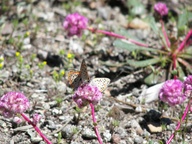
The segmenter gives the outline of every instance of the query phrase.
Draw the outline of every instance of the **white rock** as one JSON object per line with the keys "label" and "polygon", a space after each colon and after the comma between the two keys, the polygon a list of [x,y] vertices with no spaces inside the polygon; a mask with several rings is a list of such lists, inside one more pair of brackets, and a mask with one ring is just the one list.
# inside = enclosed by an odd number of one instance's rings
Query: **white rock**
{"label": "white rock", "polygon": [[164,83],[165,82],[158,84],[157,84],[144,90],[143,91],[140,95],[138,99],[140,100],[140,102],[150,103],[151,102],[158,100],[158,98],[159,92],[162,87]]}

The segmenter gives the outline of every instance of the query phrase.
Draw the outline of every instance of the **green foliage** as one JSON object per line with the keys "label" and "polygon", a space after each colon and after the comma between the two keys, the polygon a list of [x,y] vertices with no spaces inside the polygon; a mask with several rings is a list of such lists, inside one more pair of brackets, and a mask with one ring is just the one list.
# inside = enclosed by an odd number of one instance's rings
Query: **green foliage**
{"label": "green foliage", "polygon": [[152,70],[152,73],[147,76],[144,80],[145,83],[149,85],[154,84],[156,84],[158,82],[159,78],[162,74],[164,72],[160,71],[158,70],[160,69],[156,69],[152,66],[150,66]]}
{"label": "green foliage", "polygon": [[63,3],[62,5],[65,10],[70,11],[74,8],[72,7],[76,7],[82,4],[82,2],[78,0],[74,0],[72,1],[68,1]]}
{"label": "green foliage", "polygon": [[40,63],[38,63],[38,66],[41,70],[42,69],[48,64],[46,63],[48,62],[44,61]]}
{"label": "green foliage", "polygon": [[19,78],[22,80],[28,80],[32,78],[34,73],[34,72],[31,67],[31,63],[26,62],[26,61],[23,56],[22,56],[20,52],[16,52],[15,54],[16,58],[16,65],[18,69],[17,73]]}
{"label": "green foliage", "polygon": [[63,76],[65,75],[65,70],[62,69],[58,72],[54,70],[52,73],[53,79],[57,82],[61,81]]}
{"label": "green foliage", "polygon": [[60,56],[65,55],[65,51],[63,49],[59,51],[59,54],[62,55]]}
{"label": "green foliage", "polygon": [[115,127],[119,127],[120,122],[117,120],[113,120],[112,123],[113,126]]}
{"label": "green foliage", "polygon": [[158,27],[157,27],[154,17],[148,17],[146,20],[155,34],[158,35],[159,35],[160,32]]}
{"label": "green foliage", "polygon": [[9,9],[8,5],[8,1],[6,0],[2,0],[1,4],[0,2],[1,5],[0,6],[2,13],[4,13],[8,11]]}
{"label": "green foliage", "polygon": [[128,50],[129,51],[133,51],[137,50],[142,51],[151,51],[155,52],[160,51],[156,49],[143,47],[131,44],[126,42],[127,41],[119,40],[115,40],[113,44],[116,48],[117,47]]}
{"label": "green foliage", "polygon": [[165,131],[167,129],[166,124],[161,124],[162,130]]}
{"label": "green foliage", "polygon": [[36,54],[32,54],[30,58],[30,61],[33,62],[36,57]]}
{"label": "green foliage", "polygon": [[76,127],[72,129],[73,135],[77,134],[79,130],[78,129],[77,127]]}
{"label": "green foliage", "polygon": [[18,63],[18,66],[21,71],[22,69],[23,64],[24,60],[23,62],[23,56],[18,52],[15,53]]}
{"label": "green foliage", "polygon": [[[145,46],[141,46],[141,42],[134,38],[135,37],[130,36],[127,30],[121,30],[117,33],[119,33],[127,38],[128,39],[115,40],[113,44],[116,47],[121,48],[130,52],[130,56],[134,59],[128,59],[125,63],[135,68],[146,68],[153,67],[153,69],[151,73],[144,79],[145,83],[150,84],[148,85],[157,83],[162,75],[162,74],[166,74],[166,78],[169,79],[176,75],[181,79],[182,78],[187,74],[187,71],[191,73],[192,73],[192,66],[188,61],[192,59],[191,57],[192,51],[190,48],[179,50],[180,44],[179,37],[175,37],[168,40],[169,36],[167,38],[166,31],[165,33],[166,28],[165,28],[162,20],[160,21],[161,27],[157,27],[156,21],[155,21],[154,17],[148,17],[146,20],[149,24],[154,33],[158,36],[161,43],[161,49],[154,48]],[[185,11],[179,16],[178,23],[178,28],[182,28],[187,26],[189,21],[189,13],[187,10],[183,10]],[[129,5],[134,5],[134,2],[130,1],[129,0]],[[171,44],[170,44],[166,41],[170,41]],[[158,69],[158,71],[154,70]]]}
{"label": "green foliage", "polygon": [[179,15],[178,21],[178,25],[177,26],[179,30],[180,30],[187,26],[189,19],[189,12],[186,10],[184,10],[182,14]]}
{"label": "green foliage", "polygon": [[152,58],[154,59],[149,59],[140,61],[130,60],[127,61],[128,64],[137,68],[137,67],[141,67],[140,68],[155,64],[156,64],[161,61],[161,58]]}
{"label": "green foliage", "polygon": [[0,56],[0,70],[3,69],[4,63],[4,57],[2,56]]}
{"label": "green foliage", "polygon": [[60,98],[56,98],[56,101],[58,106],[61,106],[62,100],[63,102],[62,98],[58,97]]}
{"label": "green foliage", "polygon": [[18,19],[14,19],[13,22],[14,29],[16,29],[16,26],[17,28],[19,21],[18,23]]}
{"label": "green foliage", "polygon": [[75,110],[77,113],[81,113],[82,109],[77,106],[76,105]]}
{"label": "green foliage", "polygon": [[165,143],[161,140],[157,141],[160,143],[158,144],[163,144]]}
{"label": "green foliage", "polygon": [[142,1],[136,0],[128,0],[127,3],[127,5],[130,11],[130,14],[134,16],[136,15],[140,15],[144,13],[145,13],[145,6],[140,2]]}
{"label": "green foliage", "polygon": [[57,144],[61,144],[62,137],[62,133],[60,132],[59,131],[58,136],[57,140],[58,138],[57,142],[58,140]]}

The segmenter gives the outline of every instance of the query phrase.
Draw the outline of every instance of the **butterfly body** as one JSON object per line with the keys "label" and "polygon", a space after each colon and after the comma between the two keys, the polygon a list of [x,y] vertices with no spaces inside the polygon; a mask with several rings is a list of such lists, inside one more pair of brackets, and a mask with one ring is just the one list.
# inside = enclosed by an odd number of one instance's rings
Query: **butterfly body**
{"label": "butterfly body", "polygon": [[69,71],[68,76],[69,85],[75,89],[77,89],[81,84],[85,82],[89,82],[90,80],[87,69],[87,66],[84,59],[81,64],[81,66],[80,71],[77,71],[73,70]]}
{"label": "butterfly body", "polygon": [[88,76],[87,66],[85,62],[85,60],[83,60],[81,64],[80,71],[76,71],[74,70],[69,71],[68,76],[68,81],[70,86],[74,88],[72,89],[77,89],[81,84],[85,83],[89,83],[94,86],[96,86],[101,92],[105,92],[104,91],[107,87],[110,82],[110,79],[106,78],[95,78],[90,81],[89,74]]}

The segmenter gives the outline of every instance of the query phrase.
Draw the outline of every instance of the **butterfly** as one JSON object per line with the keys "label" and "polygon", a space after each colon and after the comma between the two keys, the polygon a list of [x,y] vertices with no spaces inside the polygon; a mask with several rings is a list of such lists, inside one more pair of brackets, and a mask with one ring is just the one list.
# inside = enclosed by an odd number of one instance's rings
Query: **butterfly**
{"label": "butterfly", "polygon": [[110,79],[108,78],[95,78],[91,80],[90,83],[91,85],[96,86],[99,90],[100,92],[104,92],[108,85],[109,85],[110,81]]}
{"label": "butterfly", "polygon": [[76,89],[84,82],[89,82],[90,80],[87,69],[87,66],[84,59],[81,64],[80,71],[78,71],[72,70],[68,72],[68,79],[69,85],[75,89]]}

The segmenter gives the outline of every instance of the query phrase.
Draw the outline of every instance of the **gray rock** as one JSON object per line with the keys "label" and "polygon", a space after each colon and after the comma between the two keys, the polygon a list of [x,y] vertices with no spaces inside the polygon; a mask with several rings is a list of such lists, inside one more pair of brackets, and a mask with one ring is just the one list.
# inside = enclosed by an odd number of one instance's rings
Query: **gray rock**
{"label": "gray rock", "polygon": [[130,144],[134,142],[127,143],[125,140],[122,140],[118,143],[121,144]]}
{"label": "gray rock", "polygon": [[62,110],[59,110],[55,108],[52,110],[53,115],[55,115],[62,114]]}
{"label": "gray rock", "polygon": [[42,139],[41,137],[37,135],[35,131],[32,129],[28,129],[27,132],[30,136],[31,137],[31,141],[34,143],[40,142]]}
{"label": "gray rock", "polygon": [[131,127],[135,130],[137,134],[142,135],[143,133],[143,131],[138,122],[134,119],[135,120],[131,120],[130,124],[131,122]]}
{"label": "gray rock", "polygon": [[0,126],[4,128],[6,127],[6,123],[2,120],[0,120]]}
{"label": "gray rock", "polygon": [[142,144],[143,142],[143,138],[138,136],[137,135],[134,139],[135,144]]}
{"label": "gray rock", "polygon": [[9,78],[10,74],[10,72],[3,69],[4,70],[0,70],[0,80],[4,82],[5,81]]}
{"label": "gray rock", "polygon": [[111,135],[110,131],[108,130],[107,130],[103,133],[104,139],[107,143],[108,142],[110,141],[112,136]]}
{"label": "gray rock", "polygon": [[31,140],[32,143],[38,143],[43,140],[42,139],[41,137],[32,137]]}
{"label": "gray rock", "polygon": [[10,23],[5,23],[3,27],[2,26],[1,34],[3,35],[7,35],[12,33],[13,31],[13,25]]}
{"label": "gray rock", "polygon": [[45,110],[50,110],[50,105],[48,103],[44,103],[43,106]]}
{"label": "gray rock", "polygon": [[115,144],[119,144],[121,140],[120,136],[117,134],[113,134],[112,137],[112,142]]}
{"label": "gray rock", "polygon": [[88,128],[84,128],[82,135],[83,137],[89,139],[93,139],[97,138],[94,131]]}
{"label": "gray rock", "polygon": [[69,49],[73,52],[78,54],[82,54],[83,53],[83,49],[81,45],[78,43],[72,40],[70,40],[69,47]]}
{"label": "gray rock", "polygon": [[72,125],[68,124],[70,125],[68,125],[61,130],[62,136],[64,138],[68,139],[72,137],[75,133],[75,130],[78,128],[76,126]]}
{"label": "gray rock", "polygon": [[81,143],[73,141],[71,142],[69,143],[71,144],[81,144]]}
{"label": "gray rock", "polygon": [[50,102],[49,103],[50,107],[52,108],[56,106],[57,105],[57,101],[52,101]]}
{"label": "gray rock", "polygon": [[112,10],[108,7],[98,7],[98,15],[104,19],[107,20],[111,19],[110,18],[110,14],[111,16],[110,11]]}
{"label": "gray rock", "polygon": [[143,133],[144,137],[148,138],[151,134],[145,129],[144,128]]}
{"label": "gray rock", "polygon": [[48,122],[48,128],[52,130],[55,130],[56,128],[56,126],[54,122],[50,120],[46,121]]}
{"label": "gray rock", "polygon": [[120,135],[120,137],[126,137],[127,135],[127,133],[125,129],[121,127],[116,127],[118,128],[115,128],[116,133]]}
{"label": "gray rock", "polygon": [[67,88],[66,84],[64,82],[60,81],[59,82],[55,84],[56,89],[60,92],[63,93],[65,93]]}

